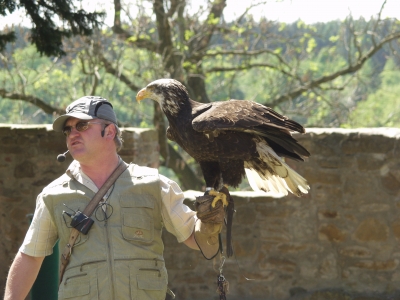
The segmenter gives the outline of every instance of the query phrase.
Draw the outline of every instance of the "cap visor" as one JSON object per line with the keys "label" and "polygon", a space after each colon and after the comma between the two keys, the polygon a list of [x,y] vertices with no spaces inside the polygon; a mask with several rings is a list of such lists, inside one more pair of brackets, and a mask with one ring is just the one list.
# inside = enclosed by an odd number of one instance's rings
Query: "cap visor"
{"label": "cap visor", "polygon": [[53,130],[57,132],[61,132],[64,127],[65,122],[70,118],[73,117],[79,119],[86,120],[90,120],[95,119],[95,118],[91,116],[84,113],[74,112],[76,113],[71,113],[63,115],[57,118],[53,123]]}

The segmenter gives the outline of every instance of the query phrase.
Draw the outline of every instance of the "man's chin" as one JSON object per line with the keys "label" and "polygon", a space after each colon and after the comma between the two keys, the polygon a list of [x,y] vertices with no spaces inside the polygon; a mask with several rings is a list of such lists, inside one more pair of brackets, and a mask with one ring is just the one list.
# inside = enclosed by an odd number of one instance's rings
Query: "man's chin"
{"label": "man's chin", "polygon": [[70,150],[70,153],[73,159],[79,161],[84,159],[86,155],[85,156],[85,151],[81,150]]}

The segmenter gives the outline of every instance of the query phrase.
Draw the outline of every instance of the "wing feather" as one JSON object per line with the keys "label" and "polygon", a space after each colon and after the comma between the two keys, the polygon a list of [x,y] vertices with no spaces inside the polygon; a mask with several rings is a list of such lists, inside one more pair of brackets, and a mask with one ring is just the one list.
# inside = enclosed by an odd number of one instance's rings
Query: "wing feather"
{"label": "wing feather", "polygon": [[215,102],[207,106],[208,109],[195,117],[192,122],[193,128],[197,131],[201,132],[219,130],[241,130],[258,128],[260,130],[270,127],[280,129],[289,133],[289,131],[305,132],[304,128],[298,123],[282,115],[267,107],[253,101],[241,100],[231,100],[223,102]]}

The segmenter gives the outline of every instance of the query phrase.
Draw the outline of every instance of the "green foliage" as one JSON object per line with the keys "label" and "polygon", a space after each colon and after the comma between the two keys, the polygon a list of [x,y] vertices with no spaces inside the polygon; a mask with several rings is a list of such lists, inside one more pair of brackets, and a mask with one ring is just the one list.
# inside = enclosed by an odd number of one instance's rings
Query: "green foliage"
{"label": "green foliage", "polygon": [[399,66],[395,64],[394,60],[392,59],[387,61],[386,65],[383,71],[380,75],[382,83],[379,89],[368,95],[365,101],[360,101],[355,108],[350,114],[349,119],[342,127],[350,127],[354,128],[361,127],[400,127],[400,73]]}
{"label": "green foliage", "polygon": [[[291,24],[268,22],[262,19],[258,24],[250,19],[230,26],[230,36],[217,33],[213,35],[212,47],[207,50],[210,55],[203,58],[200,68],[205,71],[207,92],[212,101],[222,101],[230,99],[244,99],[253,100],[267,105],[279,96],[289,92],[298,86],[328,75],[349,65],[349,54],[354,55],[355,47],[346,48],[348,32],[344,23],[336,21],[323,24],[308,25],[301,21]],[[1,88],[23,94],[32,95],[55,107],[65,107],[76,98],[93,93],[111,99],[122,124],[127,126],[152,127],[153,107],[151,102],[138,105],[135,100],[136,92],[105,70],[101,63],[95,57],[91,48],[81,45],[67,57],[56,60],[40,56],[33,46],[16,47],[14,51],[4,51],[2,68],[0,72]],[[395,62],[386,65],[385,72],[381,73],[390,54],[385,47],[365,64],[361,71],[337,78],[324,84],[319,88],[305,91],[299,96],[273,108],[307,126],[329,127],[342,126],[395,126],[396,109],[388,112],[383,108],[377,109],[375,101],[387,97],[396,108],[394,97],[387,94],[397,92],[395,84],[390,84],[390,78],[398,78]],[[127,76],[137,87],[142,87],[155,78],[170,77],[169,73],[162,68],[162,55],[130,46],[139,39],[152,40],[156,32],[153,23],[145,30],[123,42],[114,40],[110,30],[102,30],[101,38],[107,49],[105,55],[115,69]],[[53,116],[44,114],[33,105],[25,102],[2,99],[0,103],[0,122],[15,123],[52,123]],[[268,41],[270,51],[251,56],[241,56],[234,54],[216,54],[227,49],[244,49],[254,51],[261,49],[256,41]],[[186,29],[183,33],[183,39],[174,38],[177,48],[190,54],[188,45],[183,42],[195,38],[196,30]],[[187,75],[199,73],[199,63],[194,60],[184,59],[181,64]],[[370,110],[381,111],[384,116],[378,118],[366,116]],[[364,36],[356,41],[361,45],[371,45],[371,40]],[[361,30],[366,20],[354,21],[354,27]],[[218,24],[218,19],[211,15],[207,22],[213,25]],[[216,67],[221,68],[220,72],[207,72]],[[94,80],[99,81],[93,91]],[[74,40],[77,45],[83,41]]]}
{"label": "green foliage", "polygon": [[[23,94],[34,95],[54,107],[60,107],[64,108],[74,100],[85,95],[91,94],[92,85],[95,75],[82,73],[82,65],[80,60],[77,56],[69,61],[65,59],[55,60],[41,56],[31,44],[25,48],[16,49],[8,59],[7,68],[0,69],[0,80],[2,88]],[[125,126],[144,127],[151,127],[153,115],[153,105],[140,105],[135,102],[136,93],[113,76],[100,69],[99,73],[100,81],[94,93],[108,99],[112,102],[120,122]],[[13,101],[3,98],[0,102],[0,123],[21,123],[25,124],[36,123],[53,123],[54,116],[45,114],[34,105],[23,101]],[[154,75],[147,66],[149,57],[144,51],[128,49],[121,57],[127,60],[126,67],[129,73],[134,70],[147,69],[140,75],[149,78]],[[134,61],[130,57],[134,57],[138,60]]]}

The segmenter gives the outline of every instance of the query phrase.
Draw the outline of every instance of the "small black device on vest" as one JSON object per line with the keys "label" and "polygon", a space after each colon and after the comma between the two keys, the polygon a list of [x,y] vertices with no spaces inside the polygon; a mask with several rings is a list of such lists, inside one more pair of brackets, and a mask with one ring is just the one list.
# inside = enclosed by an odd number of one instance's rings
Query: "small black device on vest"
{"label": "small black device on vest", "polygon": [[77,210],[73,215],[65,211],[62,212],[72,218],[71,223],[70,221],[70,226],[74,228],[85,235],[87,235],[87,234],[94,222],[91,218],[87,216],[83,213],[81,211]]}

